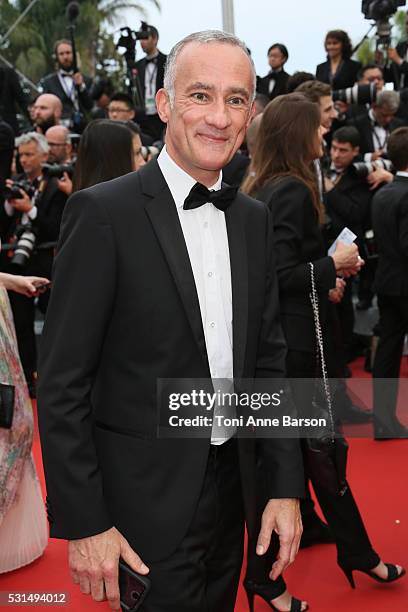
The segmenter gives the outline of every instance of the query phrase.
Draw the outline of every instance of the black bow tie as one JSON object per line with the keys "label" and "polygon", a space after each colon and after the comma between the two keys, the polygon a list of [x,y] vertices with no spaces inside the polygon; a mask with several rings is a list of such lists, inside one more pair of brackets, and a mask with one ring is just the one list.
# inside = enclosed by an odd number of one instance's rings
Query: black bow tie
{"label": "black bow tie", "polygon": [[270,77],[268,78],[271,78],[276,79],[276,78],[280,73],[282,71],[271,71],[268,76]]}
{"label": "black bow tie", "polygon": [[213,191],[208,190],[205,186],[200,183],[196,183],[191,190],[184,202],[183,209],[186,210],[190,210],[198,208],[206,203],[211,202],[217,209],[224,211],[227,209],[235,198],[238,190],[238,187],[225,186],[216,191],[212,190]]}
{"label": "black bow tie", "polygon": [[152,58],[147,58],[146,56],[145,60],[146,58],[146,64],[151,63],[156,63],[157,61],[157,56],[156,56]]}
{"label": "black bow tie", "polygon": [[61,76],[66,77],[71,77],[72,79],[74,72],[72,71],[60,70],[60,72]]}

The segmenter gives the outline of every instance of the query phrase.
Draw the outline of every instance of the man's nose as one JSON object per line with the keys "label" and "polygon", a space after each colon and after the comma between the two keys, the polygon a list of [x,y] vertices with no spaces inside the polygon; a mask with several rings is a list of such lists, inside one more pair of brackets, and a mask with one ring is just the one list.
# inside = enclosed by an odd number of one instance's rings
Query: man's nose
{"label": "man's nose", "polygon": [[219,129],[224,129],[229,126],[231,122],[230,111],[226,104],[222,101],[218,102],[214,102],[208,110],[206,118],[207,123]]}

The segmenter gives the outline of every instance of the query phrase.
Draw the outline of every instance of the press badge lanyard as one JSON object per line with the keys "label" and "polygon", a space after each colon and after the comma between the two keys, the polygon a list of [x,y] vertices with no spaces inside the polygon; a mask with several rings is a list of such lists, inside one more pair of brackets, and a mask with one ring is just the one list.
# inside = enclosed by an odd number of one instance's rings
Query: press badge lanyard
{"label": "press badge lanyard", "polygon": [[58,72],[58,76],[62,87],[64,91],[67,96],[72,102],[76,111],[80,108],[78,103],[75,83],[72,77],[70,78],[72,79],[71,83],[71,87],[68,87],[68,85],[64,76],[59,73]]}
{"label": "press badge lanyard", "polygon": [[[156,112],[155,98],[154,83],[156,81],[157,73],[157,65],[156,61],[152,61],[147,64],[145,74],[145,81],[147,76],[147,87],[145,83],[146,94],[145,98],[146,114],[155,114]],[[153,69],[149,71],[149,75],[147,74],[147,70],[151,64],[153,67]]]}

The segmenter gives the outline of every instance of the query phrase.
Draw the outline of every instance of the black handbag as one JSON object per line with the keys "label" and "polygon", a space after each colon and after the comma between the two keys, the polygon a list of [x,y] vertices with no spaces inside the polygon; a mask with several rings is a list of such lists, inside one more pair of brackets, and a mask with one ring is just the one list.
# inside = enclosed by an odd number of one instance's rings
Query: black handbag
{"label": "black handbag", "polygon": [[315,437],[305,439],[303,445],[305,465],[306,469],[312,480],[317,482],[320,486],[333,495],[343,495],[347,490],[346,472],[348,448],[348,443],[339,431],[335,431],[330,384],[328,379],[323,346],[323,337],[320,323],[318,297],[316,287],[313,264],[309,262],[311,278],[311,291],[310,296],[314,317],[318,355],[318,362],[321,366],[322,376],[322,388],[320,389],[316,380],[313,402],[313,409],[316,416],[324,418],[330,426],[329,430],[325,428]]}
{"label": "black handbag", "polygon": [[11,385],[0,383],[0,428],[10,429],[12,424],[13,417],[14,411],[15,387]]}

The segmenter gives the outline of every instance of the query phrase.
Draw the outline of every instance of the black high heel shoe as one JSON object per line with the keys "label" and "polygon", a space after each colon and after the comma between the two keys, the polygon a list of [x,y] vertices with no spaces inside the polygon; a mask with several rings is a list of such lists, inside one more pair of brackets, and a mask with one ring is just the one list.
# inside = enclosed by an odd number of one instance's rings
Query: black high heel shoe
{"label": "black high heel shoe", "polygon": [[[244,580],[244,587],[248,599],[249,611],[254,612],[254,599],[256,595],[262,598],[275,612],[279,612],[277,608],[271,603],[271,599],[278,597],[283,593],[276,595],[273,591],[274,584],[257,584],[250,580]],[[302,601],[299,600],[292,596],[291,603],[290,612],[302,612]],[[309,605],[306,605],[305,611],[309,609]]]}
{"label": "black high heel shoe", "polygon": [[378,582],[383,583],[389,583],[397,580],[402,577],[406,574],[406,570],[403,567],[400,575],[395,564],[385,563],[388,570],[388,575],[386,579],[382,578],[376,574],[371,570],[367,570],[355,568],[352,568],[340,565],[339,566],[344,573],[350,584],[351,588],[355,589],[355,584],[353,575],[353,571],[359,571],[369,576]]}

